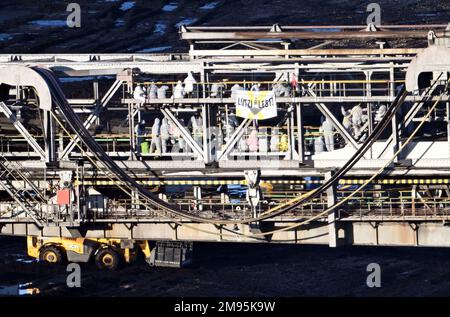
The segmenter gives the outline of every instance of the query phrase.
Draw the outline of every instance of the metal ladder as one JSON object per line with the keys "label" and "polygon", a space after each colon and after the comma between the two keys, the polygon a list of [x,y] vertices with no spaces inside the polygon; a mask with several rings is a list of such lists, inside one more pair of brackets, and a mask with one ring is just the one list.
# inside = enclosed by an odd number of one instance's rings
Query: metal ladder
{"label": "metal ladder", "polygon": [[[38,227],[43,227],[44,221],[41,214],[40,207],[40,200],[44,202],[44,198],[38,188],[29,180],[25,174],[3,157],[0,157],[0,187],[4,189],[17,203],[28,216],[34,220]],[[14,186],[13,181],[24,183],[24,187],[18,187]]]}

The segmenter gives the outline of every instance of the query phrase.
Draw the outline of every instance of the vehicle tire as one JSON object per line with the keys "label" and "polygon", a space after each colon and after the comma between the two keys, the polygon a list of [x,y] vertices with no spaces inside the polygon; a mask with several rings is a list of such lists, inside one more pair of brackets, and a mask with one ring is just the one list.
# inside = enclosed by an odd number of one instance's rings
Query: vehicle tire
{"label": "vehicle tire", "polygon": [[118,252],[111,248],[103,248],[99,250],[95,256],[95,262],[97,267],[102,270],[108,270],[112,271],[116,270],[121,267],[122,262],[122,258],[120,254]]}
{"label": "vehicle tire", "polygon": [[39,253],[39,260],[43,262],[53,264],[57,264],[62,263],[63,259],[63,255],[61,250],[58,247],[50,245],[52,246],[46,246],[42,247]]}

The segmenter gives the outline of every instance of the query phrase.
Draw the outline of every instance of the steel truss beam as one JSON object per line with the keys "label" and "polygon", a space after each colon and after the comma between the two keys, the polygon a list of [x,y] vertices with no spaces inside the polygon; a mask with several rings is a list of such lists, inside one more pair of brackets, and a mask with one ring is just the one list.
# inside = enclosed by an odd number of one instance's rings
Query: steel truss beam
{"label": "steel truss beam", "polygon": [[204,159],[203,150],[198,143],[194,140],[189,132],[178,120],[168,108],[161,108],[161,111],[169,121],[176,125],[176,126],[180,131],[184,140],[185,140],[191,149],[197,154],[198,158],[203,160]]}
{"label": "steel truss beam", "polygon": [[[429,97],[425,102],[433,99],[431,95],[434,92],[438,85],[436,83],[429,89],[431,90],[425,90],[420,96],[420,101],[415,102],[406,115],[403,117],[402,122],[397,124],[397,129],[399,132],[402,127],[406,128],[412,121],[422,106],[424,104],[423,99],[427,95],[429,95]],[[381,157],[389,147],[392,143],[394,140],[394,136],[392,133],[387,140],[384,148],[380,153],[377,158],[380,159]],[[397,134],[400,135],[400,133]]]}
{"label": "steel truss beam", "polygon": [[[21,193],[19,189],[15,187],[9,177],[12,177],[16,181],[26,184],[32,188],[40,199],[43,198],[40,192],[37,188],[18,168],[14,168],[11,164],[8,163],[5,158],[0,158],[0,186],[9,194],[11,198],[15,200],[22,209],[39,227],[43,227],[43,221],[39,215],[37,214],[36,209],[40,207],[39,202],[35,201],[36,204],[34,205],[30,203],[29,198],[25,197],[25,190]],[[14,174],[16,174],[20,177],[15,177]],[[21,188],[25,189],[26,187]]]}
{"label": "steel truss beam", "polygon": [[[349,144],[351,144],[357,151],[359,147],[359,146],[355,139],[348,132],[341,124],[331,112],[325,104],[321,103],[315,103],[316,106],[325,117],[329,118],[332,122],[334,126],[338,131],[346,140]],[[308,86],[308,87],[305,91],[313,97],[316,97],[316,94],[310,89],[312,88]]]}
{"label": "steel truss beam", "polygon": [[28,143],[41,158],[42,160],[46,160],[46,156],[45,152],[35,139],[28,131],[24,126],[16,117],[9,108],[4,102],[0,102],[0,110],[14,126],[17,130],[25,139]]}
{"label": "steel truss beam", "polygon": [[249,119],[244,119],[239,126],[234,132],[231,137],[231,138],[227,144],[225,145],[224,149],[221,154],[218,158],[217,161],[219,161],[223,159],[227,159],[229,154],[233,149],[239,139],[241,139],[246,130],[251,123],[253,121]]}
{"label": "steel truss beam", "polygon": [[[124,80],[117,79],[110,88],[104,96],[99,104],[95,108],[89,116],[84,123],[84,126],[88,129],[95,121],[99,116],[102,110],[107,107],[108,103],[121,86]],[[71,151],[75,148],[80,139],[77,135],[65,148],[61,154],[59,159],[63,159],[68,156]]]}

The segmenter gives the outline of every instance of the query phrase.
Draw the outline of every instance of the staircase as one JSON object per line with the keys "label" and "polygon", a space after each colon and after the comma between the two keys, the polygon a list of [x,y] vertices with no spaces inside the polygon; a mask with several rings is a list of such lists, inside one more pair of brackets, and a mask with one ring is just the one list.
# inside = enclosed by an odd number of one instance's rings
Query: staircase
{"label": "staircase", "polygon": [[[0,187],[4,189],[17,203],[21,207],[23,212],[35,222],[39,227],[43,227],[44,221],[41,214],[40,208],[41,204],[39,204],[45,200],[39,190],[19,168],[20,167],[2,157],[0,160]],[[23,187],[17,187],[13,185],[14,180],[18,183],[24,183]]]}

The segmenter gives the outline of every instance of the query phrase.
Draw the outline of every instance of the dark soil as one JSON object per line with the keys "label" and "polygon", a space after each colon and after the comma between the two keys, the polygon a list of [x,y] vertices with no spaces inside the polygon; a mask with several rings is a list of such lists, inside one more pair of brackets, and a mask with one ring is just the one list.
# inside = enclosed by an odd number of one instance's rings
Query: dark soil
{"label": "dark soil", "polygon": [[[150,0],[134,0],[135,5],[126,11],[120,10],[125,0],[108,1],[102,0],[92,1],[78,0],[82,12],[81,28],[70,28],[66,26],[52,27],[35,25],[33,21],[48,20],[65,21],[69,14],[66,10],[67,4],[74,1],[44,0],[37,1],[19,0],[3,0],[0,9],[0,33],[10,36],[0,41],[0,53],[39,53],[48,52],[63,53],[84,52],[88,53],[99,52],[136,52],[141,50],[183,52],[187,50],[188,44],[179,40],[177,24],[182,22],[194,25],[271,25],[277,23],[283,25],[364,25],[368,14],[365,9],[371,0],[353,0],[349,1],[335,0],[310,1],[304,0]],[[382,8],[381,16],[383,24],[415,24],[448,23],[450,19],[450,2],[445,0],[377,0]],[[212,3],[216,4],[211,8],[204,6]],[[172,7],[164,7],[170,3]]]}
{"label": "dark soil", "polygon": [[[194,245],[195,260],[192,267],[183,269],[161,268],[150,268],[144,263],[137,263],[129,265],[117,272],[99,272],[92,263],[82,265],[81,289],[71,289],[66,286],[67,274],[63,265],[52,266],[39,263],[16,262],[20,259],[26,259],[26,244],[24,238],[0,238],[0,247],[5,255],[0,261],[0,286],[8,286],[32,282],[34,287],[39,288],[41,292],[39,296],[168,296],[172,297],[191,296],[326,296],[450,296],[450,250],[440,248],[343,247],[334,249],[322,246],[198,243]],[[371,262],[381,265],[381,288],[370,288],[366,286],[367,266]]]}

